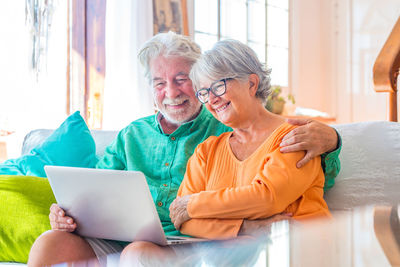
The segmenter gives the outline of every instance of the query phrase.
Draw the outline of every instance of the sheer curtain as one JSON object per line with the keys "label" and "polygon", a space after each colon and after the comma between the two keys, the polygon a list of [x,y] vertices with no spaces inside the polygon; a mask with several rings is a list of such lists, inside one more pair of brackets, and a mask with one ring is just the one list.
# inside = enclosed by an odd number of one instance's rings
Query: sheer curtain
{"label": "sheer curtain", "polygon": [[118,1],[107,1],[106,20],[106,73],[104,95],[103,129],[116,130],[120,130],[131,122],[141,117],[154,114],[153,101],[151,92],[148,84],[144,77],[142,68],[137,59],[137,54],[142,44],[153,36],[152,7],[152,1],[142,1],[120,0]]}
{"label": "sheer curtain", "polygon": [[20,156],[20,150],[24,135],[29,131],[39,128],[57,128],[66,117],[66,84],[67,40],[67,1],[58,1],[53,16],[51,27],[48,38],[48,49],[45,57],[41,58],[46,63],[37,79],[32,67],[32,40],[29,25],[25,23],[25,1],[3,1],[0,11],[0,33],[1,37],[0,48],[0,130],[16,132],[6,138],[8,159]]}

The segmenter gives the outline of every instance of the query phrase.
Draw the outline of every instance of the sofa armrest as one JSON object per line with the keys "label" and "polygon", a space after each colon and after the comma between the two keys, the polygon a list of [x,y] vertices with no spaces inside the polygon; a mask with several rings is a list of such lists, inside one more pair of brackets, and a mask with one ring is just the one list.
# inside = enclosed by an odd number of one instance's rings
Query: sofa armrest
{"label": "sofa armrest", "polygon": [[352,207],[376,204],[391,205],[400,202],[400,123],[381,121],[374,122],[365,122],[335,125],[334,126],[342,137],[342,149],[339,158],[341,162],[341,170],[339,174],[336,178],[334,187],[325,193],[325,198],[330,209],[337,210],[352,209]]}

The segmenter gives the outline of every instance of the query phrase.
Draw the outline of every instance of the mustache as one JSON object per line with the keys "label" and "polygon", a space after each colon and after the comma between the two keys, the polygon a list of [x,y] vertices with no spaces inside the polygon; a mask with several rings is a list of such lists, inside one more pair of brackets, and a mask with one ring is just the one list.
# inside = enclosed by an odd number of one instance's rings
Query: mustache
{"label": "mustache", "polygon": [[177,105],[182,103],[187,100],[188,100],[188,97],[183,96],[179,96],[179,97],[173,99],[171,98],[164,98],[162,102],[163,105]]}

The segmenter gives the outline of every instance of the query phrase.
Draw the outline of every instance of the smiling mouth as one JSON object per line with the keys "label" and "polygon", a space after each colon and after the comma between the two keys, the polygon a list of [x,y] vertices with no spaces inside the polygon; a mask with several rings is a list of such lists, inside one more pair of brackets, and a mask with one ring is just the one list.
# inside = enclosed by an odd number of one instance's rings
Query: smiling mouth
{"label": "smiling mouth", "polygon": [[228,103],[217,109],[214,110],[218,113],[225,110],[230,104],[230,102],[228,102]]}
{"label": "smiling mouth", "polygon": [[165,104],[166,106],[174,109],[175,108],[180,108],[185,105],[188,101],[189,100],[184,100],[183,102],[179,103],[169,104]]}

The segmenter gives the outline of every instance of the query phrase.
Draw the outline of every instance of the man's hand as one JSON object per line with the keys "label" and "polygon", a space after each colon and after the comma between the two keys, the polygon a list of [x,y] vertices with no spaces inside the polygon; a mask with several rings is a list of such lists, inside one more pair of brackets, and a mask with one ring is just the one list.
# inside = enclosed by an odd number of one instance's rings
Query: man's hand
{"label": "man's hand", "polygon": [[307,155],[296,164],[297,168],[300,168],[313,158],[322,154],[336,149],[338,141],[338,137],[336,131],[331,127],[325,124],[309,119],[288,119],[287,122],[293,125],[300,125],[284,136],[280,145],[281,146],[280,151],[283,153],[293,152],[305,150]]}
{"label": "man's hand", "polygon": [[252,220],[244,220],[240,229],[238,235],[248,235],[259,236],[261,232],[262,233],[269,233],[271,225],[275,222],[285,220],[292,220],[292,214],[277,214],[266,219]]}
{"label": "man's hand", "polygon": [[62,209],[56,204],[52,204],[50,208],[50,213],[49,215],[50,223],[52,230],[56,230],[70,232],[76,231],[75,230],[77,226],[74,222],[73,218],[69,217],[65,215],[65,211]]}
{"label": "man's hand", "polygon": [[190,219],[190,217],[187,210],[187,206],[191,195],[187,195],[182,197],[177,197],[171,204],[169,209],[170,211],[170,217],[172,222],[173,222],[176,229],[179,230],[182,224],[188,220]]}

